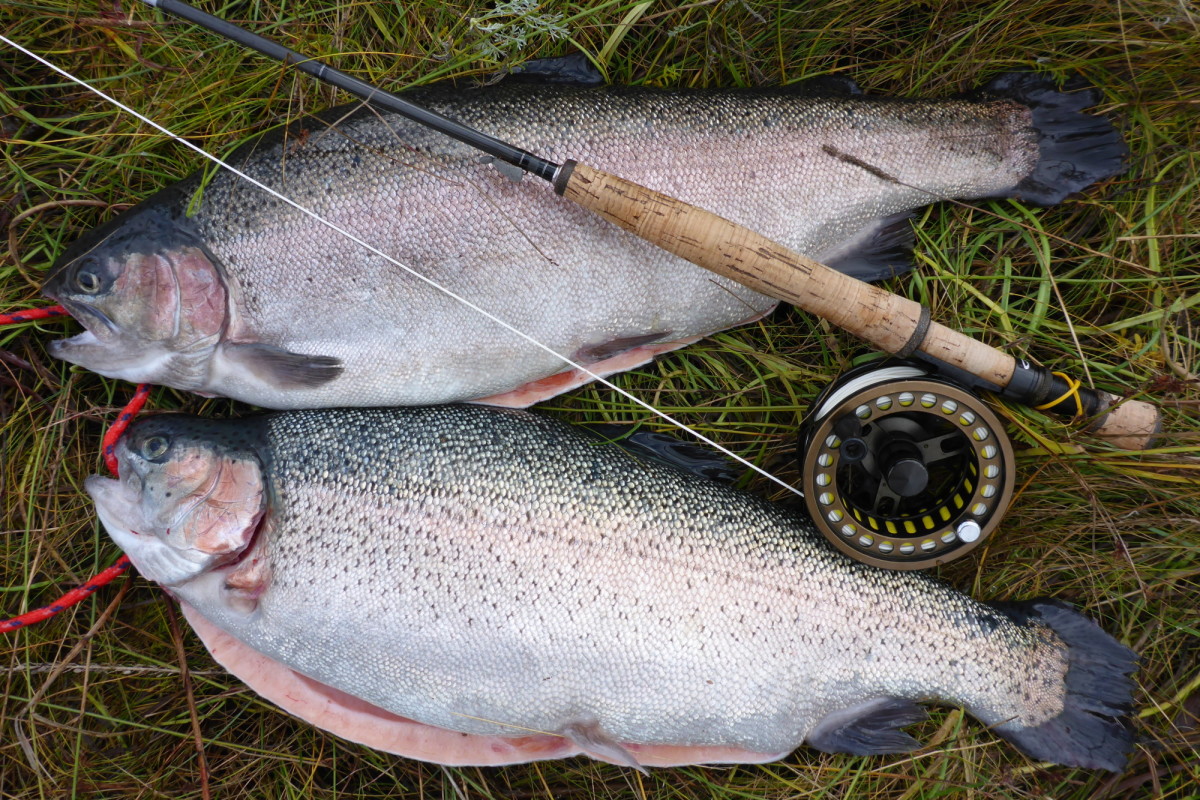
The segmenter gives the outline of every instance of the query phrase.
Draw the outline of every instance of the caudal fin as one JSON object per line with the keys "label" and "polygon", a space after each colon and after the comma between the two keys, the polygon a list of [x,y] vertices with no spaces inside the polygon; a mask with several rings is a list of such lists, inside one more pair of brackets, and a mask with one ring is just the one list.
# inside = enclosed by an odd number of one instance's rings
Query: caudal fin
{"label": "caudal fin", "polygon": [[1097,182],[1124,172],[1128,150],[1119,133],[1106,118],[1082,112],[1099,101],[1100,93],[1092,88],[1060,90],[1052,78],[1037,73],[1006,73],[992,80],[978,94],[987,97],[1000,97],[1014,100],[1032,109],[1032,125],[1039,133],[1040,160],[1033,172],[1006,194],[1031,204],[1050,205]]}
{"label": "caudal fin", "polygon": [[1130,676],[1136,668],[1137,655],[1067,604],[1050,600],[995,604],[996,608],[1020,624],[1042,624],[1053,630],[1068,647],[1065,706],[1059,715],[1039,725],[1023,727],[1008,722],[993,729],[1032,757],[1064,765],[1115,771],[1123,769],[1132,746],[1132,732],[1127,719],[1132,707],[1133,682]]}

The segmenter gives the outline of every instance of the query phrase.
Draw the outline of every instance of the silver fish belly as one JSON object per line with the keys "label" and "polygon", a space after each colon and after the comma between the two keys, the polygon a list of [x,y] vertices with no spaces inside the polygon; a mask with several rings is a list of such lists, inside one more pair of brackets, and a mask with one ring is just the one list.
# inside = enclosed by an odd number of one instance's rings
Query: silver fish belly
{"label": "silver fish belly", "polygon": [[[227,396],[272,408],[422,404],[493,398],[496,403],[525,406],[590,379],[475,311],[229,173],[219,172],[206,187],[194,216],[184,214],[200,177],[173,186],[80,241],[64,254],[44,291],[65,304],[89,331],[54,345],[54,354],[106,375]],[[725,216],[799,252],[869,279],[906,270],[907,214],[936,200],[1014,195],[1048,203],[1120,169],[1124,146],[1107,121],[1080,112],[1094,96],[1058,93],[1043,79],[1026,76],[995,84],[990,101],[909,102],[851,95],[816,97],[794,90],[673,92],[625,87],[504,86],[475,90],[429,89],[412,92],[412,100],[554,160],[577,158]],[[612,226],[532,181],[513,183],[468,147],[397,117],[340,108],[239,149],[231,163],[546,345],[602,375],[625,369],[710,333],[761,317],[775,301],[706,272]]]}
{"label": "silver fish belly", "polygon": [[[854,753],[903,752],[919,745],[899,728],[924,716],[916,700],[956,703],[1037,759],[1118,770],[1131,740],[1121,719],[1130,705],[1133,654],[1075,611],[1052,601],[996,606],[983,605],[919,573],[879,571],[829,550],[805,519],[729,487],[601,445],[560,422],[531,414],[466,406],[401,410],[302,411],[226,423],[166,415],[135,423],[118,447],[122,481],[90,478],[87,487],[108,530],[146,576],[164,584],[196,613],[217,659],[238,643],[286,672],[406,722],[467,735],[473,749],[444,758],[452,763],[495,763],[495,747],[511,745],[510,762],[580,752],[628,765],[773,760],[805,742],[821,749]],[[286,691],[272,690],[260,665],[246,679],[287,708]],[[329,724],[337,733],[362,741],[377,741],[349,726]],[[384,745],[395,751],[441,761],[437,752]]]}

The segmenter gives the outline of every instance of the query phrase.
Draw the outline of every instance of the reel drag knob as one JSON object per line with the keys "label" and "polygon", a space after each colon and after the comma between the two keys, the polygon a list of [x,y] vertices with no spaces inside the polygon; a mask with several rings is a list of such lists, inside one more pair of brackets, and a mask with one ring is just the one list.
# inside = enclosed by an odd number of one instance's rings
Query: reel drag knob
{"label": "reel drag knob", "polygon": [[887,484],[894,492],[903,497],[915,497],[925,490],[928,484],[929,474],[923,463],[917,459],[905,458],[894,462],[885,472]]}
{"label": "reel drag knob", "polygon": [[890,362],[855,368],[832,383],[819,397],[801,433],[802,482],[807,506],[818,529],[840,550],[868,563],[895,569],[921,569],[944,563],[972,551],[996,528],[1011,499],[1014,481],[1012,447],[999,419],[978,397],[914,364]]}

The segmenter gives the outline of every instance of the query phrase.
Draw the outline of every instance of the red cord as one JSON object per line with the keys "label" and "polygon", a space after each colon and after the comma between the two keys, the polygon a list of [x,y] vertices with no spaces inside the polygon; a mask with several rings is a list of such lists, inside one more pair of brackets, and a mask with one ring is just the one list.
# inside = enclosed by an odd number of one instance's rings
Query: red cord
{"label": "red cord", "polygon": [[7,620],[0,620],[0,633],[7,633],[43,621],[88,597],[98,589],[109,583],[125,571],[131,565],[128,556],[122,555],[113,565],[82,585],[68,592],[58,600],[49,605],[35,609]]}
{"label": "red cord", "polygon": [[106,466],[114,476],[118,476],[118,464],[114,453],[116,442],[125,431],[133,417],[142,409],[148,397],[151,386],[143,383],[138,385],[133,396],[104,435],[102,442],[102,454]]}
{"label": "red cord", "polygon": [[[127,570],[131,560],[123,553],[114,564],[80,586],[69,591],[55,602],[6,620],[0,620],[0,633],[7,633],[42,621],[80,602]],[[144,406],[151,388],[149,384],[139,384],[131,399],[118,415],[117,419],[106,433],[102,441],[102,452],[105,463],[114,476],[118,476],[118,465],[114,454],[115,444],[133,418]],[[0,314],[0,325],[20,323],[68,314],[67,310],[60,305],[45,308],[24,310],[8,314]]]}
{"label": "red cord", "polygon": [[61,305],[42,308],[24,310],[6,314],[0,314],[0,326],[19,323],[60,316],[65,316],[70,313]]}

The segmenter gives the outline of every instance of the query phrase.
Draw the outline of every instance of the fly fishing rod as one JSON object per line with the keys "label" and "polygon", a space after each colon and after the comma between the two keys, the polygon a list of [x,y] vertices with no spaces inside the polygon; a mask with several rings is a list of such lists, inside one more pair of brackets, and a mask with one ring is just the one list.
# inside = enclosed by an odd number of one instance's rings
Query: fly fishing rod
{"label": "fly fishing rod", "polygon": [[1125,399],[1081,386],[1078,380],[1005,353],[932,320],[928,309],[919,303],[858,280],[804,256],[725,218],[573,159],[556,164],[387,92],[316,60],[176,0],[143,0],[146,4],[186,20],[355,95],[374,106],[401,115],[476,148],[498,160],[550,182],[555,192],[635,235],[701,267],[826,320],[898,357],[917,356],[952,375],[969,376],[969,384],[1020,403],[1072,419],[1086,420],[1090,431],[1127,450],[1148,448],[1162,423],[1158,409],[1150,403]]}

